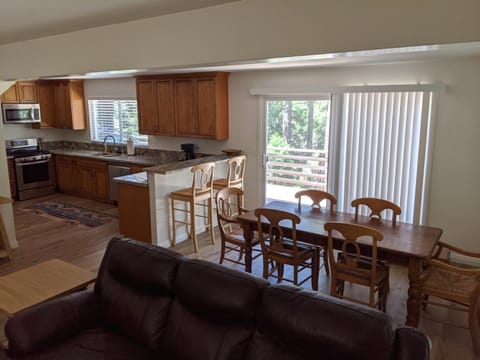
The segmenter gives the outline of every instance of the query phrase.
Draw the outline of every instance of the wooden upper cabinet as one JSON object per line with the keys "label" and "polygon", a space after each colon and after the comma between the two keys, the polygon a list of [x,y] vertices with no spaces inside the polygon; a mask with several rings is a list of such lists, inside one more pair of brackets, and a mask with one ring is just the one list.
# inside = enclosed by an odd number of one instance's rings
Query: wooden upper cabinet
{"label": "wooden upper cabinet", "polygon": [[216,108],[216,97],[215,80],[211,79],[200,79],[196,81],[197,112],[197,135],[204,137],[216,137],[217,132],[216,121],[217,117]]}
{"label": "wooden upper cabinet", "polygon": [[66,129],[81,130],[86,129],[86,115],[83,82],[82,80],[55,80],[53,83],[53,89],[55,112],[55,126],[53,127]]}
{"label": "wooden upper cabinet", "polygon": [[157,109],[156,107],[157,117],[157,129],[156,133],[162,135],[166,135],[175,136],[175,123],[174,100],[174,95],[173,80],[155,80],[156,101]]}
{"label": "wooden upper cabinet", "polygon": [[176,125],[176,136],[196,136],[198,133],[197,115],[195,110],[196,106],[195,92],[195,80],[191,79],[179,79],[175,81],[175,103]]}
{"label": "wooden upper cabinet", "polygon": [[36,103],[37,101],[37,94],[35,82],[25,82],[21,81],[23,82],[17,82],[17,91],[20,104],[21,103]]}
{"label": "wooden upper cabinet", "polygon": [[37,97],[36,86],[34,81],[18,81],[8,89],[6,91],[2,96],[1,101],[5,103],[37,103]]}
{"label": "wooden upper cabinet", "polygon": [[139,132],[142,134],[148,134],[152,135],[156,134],[157,128],[157,111],[155,95],[155,89],[154,80],[145,80],[141,81],[137,81],[136,85],[137,93],[138,120],[139,124]]}
{"label": "wooden upper cabinet", "polygon": [[55,112],[54,91],[54,87],[52,81],[40,81],[36,83],[36,87],[37,99],[40,106],[41,118],[41,124],[33,124],[32,127],[37,128],[51,128],[55,126]]}
{"label": "wooden upper cabinet", "polygon": [[172,80],[137,80],[137,100],[139,119],[139,132],[143,134],[156,135],[166,135],[175,136],[174,97],[173,84]]}
{"label": "wooden upper cabinet", "polygon": [[3,94],[1,98],[2,103],[16,103],[19,101],[18,98],[17,87],[15,83],[14,85],[10,86]]}
{"label": "wooden upper cabinet", "polygon": [[200,138],[223,140],[228,139],[228,73],[220,72],[213,73],[200,73],[150,76],[137,78],[137,98],[139,110],[139,124],[140,132],[145,134]]}

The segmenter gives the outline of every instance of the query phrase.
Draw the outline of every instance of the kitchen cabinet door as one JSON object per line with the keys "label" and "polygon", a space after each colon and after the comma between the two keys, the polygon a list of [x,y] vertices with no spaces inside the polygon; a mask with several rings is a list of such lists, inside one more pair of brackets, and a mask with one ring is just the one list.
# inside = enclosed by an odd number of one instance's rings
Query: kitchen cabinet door
{"label": "kitchen cabinet door", "polygon": [[197,111],[197,121],[198,135],[207,138],[215,138],[216,134],[216,109],[215,86],[215,79],[198,79],[196,83]]}
{"label": "kitchen cabinet door", "polygon": [[139,133],[152,135],[156,134],[157,128],[157,107],[155,95],[155,88],[153,80],[146,80],[142,81],[137,81],[136,85],[137,93],[137,101],[138,117]]}
{"label": "kitchen cabinet door", "polygon": [[175,126],[174,95],[173,80],[156,80],[155,83],[157,123],[156,135],[167,135],[174,136],[176,131]]}
{"label": "kitchen cabinet door", "polygon": [[37,101],[37,95],[35,82],[17,82],[17,91],[20,104],[21,103],[36,103]]}
{"label": "kitchen cabinet door", "polygon": [[3,94],[1,98],[1,102],[4,103],[15,103],[19,102],[18,98],[17,87],[15,83],[14,85],[10,86]]}
{"label": "kitchen cabinet door", "polygon": [[37,128],[51,128],[55,126],[55,111],[54,88],[53,83],[48,81],[43,82],[37,82],[36,85],[37,99],[40,106],[41,118],[41,124],[33,124],[32,127]]}
{"label": "kitchen cabinet door", "polygon": [[64,156],[56,155],[54,156],[56,177],[57,189],[61,192],[72,194],[77,194],[77,182],[75,158],[68,156]]}
{"label": "kitchen cabinet door", "polygon": [[196,101],[195,80],[191,79],[177,79],[175,82],[175,105],[176,127],[176,136],[186,136],[184,137],[195,136],[198,134],[198,130],[196,108]]}
{"label": "kitchen cabinet door", "polygon": [[118,202],[119,228],[121,234],[126,237],[130,237],[136,240],[148,243],[152,243],[151,238],[150,202],[149,197],[149,191],[148,187],[145,187],[122,183],[118,183],[118,191],[119,195]]}
{"label": "kitchen cabinet door", "polygon": [[102,200],[108,200],[110,196],[109,188],[108,169],[108,164],[104,161],[95,160],[77,159],[78,183],[78,192],[82,195],[93,199]]}
{"label": "kitchen cabinet door", "polygon": [[103,161],[90,160],[84,159],[77,159],[78,185],[78,191],[80,195],[99,200],[109,200],[109,190],[108,167],[107,163]]}
{"label": "kitchen cabinet door", "polygon": [[55,128],[60,128],[67,129],[68,125],[71,121],[71,115],[70,110],[67,106],[67,102],[66,99],[68,95],[68,86],[66,82],[62,81],[54,81],[53,87],[54,91],[55,124]]}
{"label": "kitchen cabinet door", "polygon": [[85,98],[84,100],[83,80],[69,80],[65,81],[61,80],[55,80],[53,85],[54,89],[55,117],[55,127],[59,128],[77,130],[81,130],[86,129]]}

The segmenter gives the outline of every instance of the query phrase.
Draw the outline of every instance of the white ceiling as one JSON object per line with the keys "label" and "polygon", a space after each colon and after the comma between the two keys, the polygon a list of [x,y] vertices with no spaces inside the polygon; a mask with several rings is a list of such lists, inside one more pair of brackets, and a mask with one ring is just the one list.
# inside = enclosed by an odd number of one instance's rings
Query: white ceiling
{"label": "white ceiling", "polygon": [[144,18],[152,17],[227,3],[239,0],[1,0],[0,23],[0,44],[4,44],[90,28]]}
{"label": "white ceiling", "polygon": [[[0,45],[20,41],[95,27],[207,7],[242,0],[0,0]],[[143,74],[198,71],[235,71],[292,68],[320,66],[333,66],[355,64],[373,64],[393,62],[427,60],[466,56],[480,56],[480,42],[422,46],[391,49],[386,49],[303,56],[293,58],[261,59],[251,62],[220,64],[201,64],[187,68],[118,69],[108,72],[81,74],[67,74],[57,77],[84,78],[105,78],[133,76]]]}

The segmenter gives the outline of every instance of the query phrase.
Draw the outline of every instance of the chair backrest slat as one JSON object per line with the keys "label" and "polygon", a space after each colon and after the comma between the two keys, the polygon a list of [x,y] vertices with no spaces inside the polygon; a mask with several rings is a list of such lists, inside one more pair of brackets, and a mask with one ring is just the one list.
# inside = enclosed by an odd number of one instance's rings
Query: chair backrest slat
{"label": "chair backrest slat", "polygon": [[363,205],[367,206],[371,212],[369,215],[371,218],[378,219],[382,219],[381,214],[384,210],[390,209],[393,213],[392,218],[392,223],[394,227],[396,224],[397,218],[401,213],[401,208],[393,202],[386,200],[378,198],[372,198],[366,197],[364,198],[358,198],[352,201],[351,206],[355,208],[355,220],[359,220],[358,219],[359,206]]}
{"label": "chair backrest slat", "polygon": [[337,204],[337,198],[332,194],[324,191],[313,189],[307,189],[303,190],[297,192],[294,197],[298,199],[298,210],[301,211],[301,203],[302,197],[307,197],[311,199],[312,203],[312,211],[321,211],[321,207],[320,202],[327,199],[330,203],[330,212],[333,213],[334,206]]}
{"label": "chair backrest slat", "polygon": [[[259,231],[259,236],[263,252],[269,253],[273,255],[280,255],[284,254],[293,256],[297,256],[297,238],[296,225],[300,223],[301,219],[296,215],[289,212],[272,209],[261,208],[254,210],[258,220],[258,230],[262,229],[262,219],[266,219],[268,223],[268,230],[266,234],[262,231]],[[288,237],[284,235],[283,227],[290,229],[290,233]]]}

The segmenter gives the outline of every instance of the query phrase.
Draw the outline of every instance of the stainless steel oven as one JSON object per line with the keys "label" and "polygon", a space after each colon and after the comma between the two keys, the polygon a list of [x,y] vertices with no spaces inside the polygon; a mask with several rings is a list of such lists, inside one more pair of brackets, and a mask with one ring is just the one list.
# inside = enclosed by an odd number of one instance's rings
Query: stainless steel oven
{"label": "stainless steel oven", "polygon": [[23,200],[49,194],[55,192],[55,174],[52,156],[48,151],[43,151],[38,149],[38,143],[36,139],[18,139],[14,140],[7,140],[7,154],[14,156],[17,191],[19,200]]}

